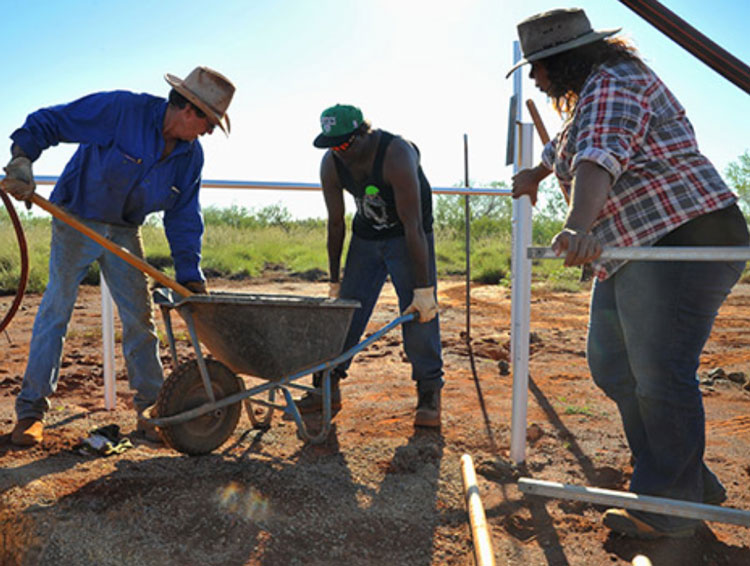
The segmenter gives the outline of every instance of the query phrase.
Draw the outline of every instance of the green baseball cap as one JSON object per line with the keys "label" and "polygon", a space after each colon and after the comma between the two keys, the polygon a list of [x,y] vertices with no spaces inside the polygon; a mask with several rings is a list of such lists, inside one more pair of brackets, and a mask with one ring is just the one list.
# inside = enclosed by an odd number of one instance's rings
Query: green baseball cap
{"label": "green baseball cap", "polygon": [[315,147],[322,148],[327,148],[339,145],[347,141],[351,135],[364,121],[362,113],[360,109],[354,106],[337,104],[323,111],[320,117],[322,131],[315,139],[313,143]]}

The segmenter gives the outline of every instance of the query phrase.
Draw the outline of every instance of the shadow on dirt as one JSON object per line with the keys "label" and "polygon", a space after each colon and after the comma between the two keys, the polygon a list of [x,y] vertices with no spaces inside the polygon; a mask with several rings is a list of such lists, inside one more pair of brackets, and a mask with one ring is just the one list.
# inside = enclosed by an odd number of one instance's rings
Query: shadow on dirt
{"label": "shadow on dirt", "polygon": [[[633,539],[610,532],[603,546],[606,551],[628,561],[639,555],[647,556],[652,563],[664,566],[702,565],[709,566],[750,564],[750,548],[731,546],[719,540],[704,522],[699,528],[695,535],[688,539],[663,539],[648,541]],[[564,424],[548,399],[534,381],[529,377],[529,389],[553,426],[557,429],[559,438],[564,439],[569,445],[569,450],[583,471],[587,485],[616,488],[622,480],[622,474],[608,467],[597,468],[576,440],[575,436]],[[570,564],[561,545],[544,498],[526,497],[528,508],[531,512],[533,531],[539,539],[549,565],[566,566]],[[603,510],[603,507],[585,503],[562,501],[559,506],[568,514],[582,517],[586,508]]]}
{"label": "shadow on dirt", "polygon": [[0,495],[12,487],[22,487],[49,474],[57,474],[75,466],[80,461],[73,457],[66,457],[70,455],[65,446],[58,446],[58,440],[55,431],[67,424],[86,417],[88,413],[82,412],[71,415],[52,425],[45,426],[45,438],[41,447],[18,447],[13,445],[10,440],[10,433],[0,436],[0,458],[4,457],[7,453],[25,450],[35,450],[45,454],[45,457],[36,460],[32,463],[9,469],[0,469]]}
{"label": "shadow on dirt", "polygon": [[746,547],[729,546],[718,539],[708,526],[704,524],[699,527],[694,536],[686,539],[664,539],[649,541],[639,541],[611,533],[604,544],[604,549],[628,561],[632,561],[635,556],[640,555],[648,557],[653,565],[674,566],[690,565],[732,566],[746,564],[750,564],[750,548]]}
{"label": "shadow on dirt", "polygon": [[[250,430],[220,452],[199,457],[172,455],[137,461],[127,459],[127,453],[117,457],[116,470],[44,505],[32,505],[7,525],[23,523],[35,542],[26,545],[24,563],[80,565],[97,564],[253,564],[269,566],[283,564],[405,564],[425,566],[443,561],[434,547],[436,530],[445,519],[436,504],[444,441],[438,432],[416,430],[405,444],[356,459],[340,450],[335,423],[325,444],[304,446],[290,457],[271,456],[263,439],[267,431]],[[68,452],[56,454],[19,469],[14,486],[28,486],[33,480],[81,464],[82,458]],[[383,473],[378,483],[360,480],[362,466],[378,466]],[[465,524],[465,516],[451,518],[457,526]]]}

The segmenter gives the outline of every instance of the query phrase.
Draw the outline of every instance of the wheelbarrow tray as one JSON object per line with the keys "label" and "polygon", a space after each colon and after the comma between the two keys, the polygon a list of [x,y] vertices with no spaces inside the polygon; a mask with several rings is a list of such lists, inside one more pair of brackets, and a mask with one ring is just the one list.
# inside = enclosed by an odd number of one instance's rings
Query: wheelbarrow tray
{"label": "wheelbarrow tray", "polygon": [[209,295],[195,294],[175,301],[174,295],[154,295],[158,304],[176,309],[189,326],[191,318],[199,339],[215,358],[229,367],[233,372],[271,380],[276,380],[335,357],[342,352],[345,338],[355,310],[360,306],[358,301],[289,295],[214,292]]}

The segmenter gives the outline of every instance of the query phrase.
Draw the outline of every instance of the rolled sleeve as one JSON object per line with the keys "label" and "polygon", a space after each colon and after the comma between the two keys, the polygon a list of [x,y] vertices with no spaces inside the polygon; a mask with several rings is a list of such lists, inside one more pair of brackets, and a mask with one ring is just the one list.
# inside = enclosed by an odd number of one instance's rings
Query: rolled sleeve
{"label": "rolled sleeve", "polygon": [[627,169],[633,157],[637,154],[647,135],[651,118],[648,101],[639,85],[621,81],[609,75],[601,75],[599,79],[588,83],[581,94],[577,110],[577,129],[575,141],[576,152],[570,167],[574,171],[581,161],[591,161],[608,171],[615,180]]}
{"label": "rolled sleeve", "polygon": [[581,161],[589,161],[595,163],[609,172],[613,179],[618,179],[623,170],[621,161],[615,156],[605,150],[594,148],[589,148],[576,154],[572,163],[572,169],[575,171]]}

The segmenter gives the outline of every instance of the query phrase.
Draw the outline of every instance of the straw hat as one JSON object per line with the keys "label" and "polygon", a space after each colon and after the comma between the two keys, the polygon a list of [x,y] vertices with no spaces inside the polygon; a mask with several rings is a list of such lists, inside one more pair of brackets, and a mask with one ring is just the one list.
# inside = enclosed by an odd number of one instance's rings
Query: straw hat
{"label": "straw hat", "polygon": [[572,9],[558,9],[541,13],[530,17],[518,24],[517,28],[520,44],[524,57],[511,68],[506,77],[523,64],[530,63],[610,36],[619,32],[621,28],[594,31],[583,9],[574,8]]}
{"label": "straw hat", "polygon": [[184,80],[170,74],[165,74],[165,80],[179,93],[204,112],[212,123],[219,126],[228,136],[230,129],[230,122],[226,111],[232,99],[235,89],[234,85],[225,77],[216,71],[207,67],[200,66],[195,68]]}

